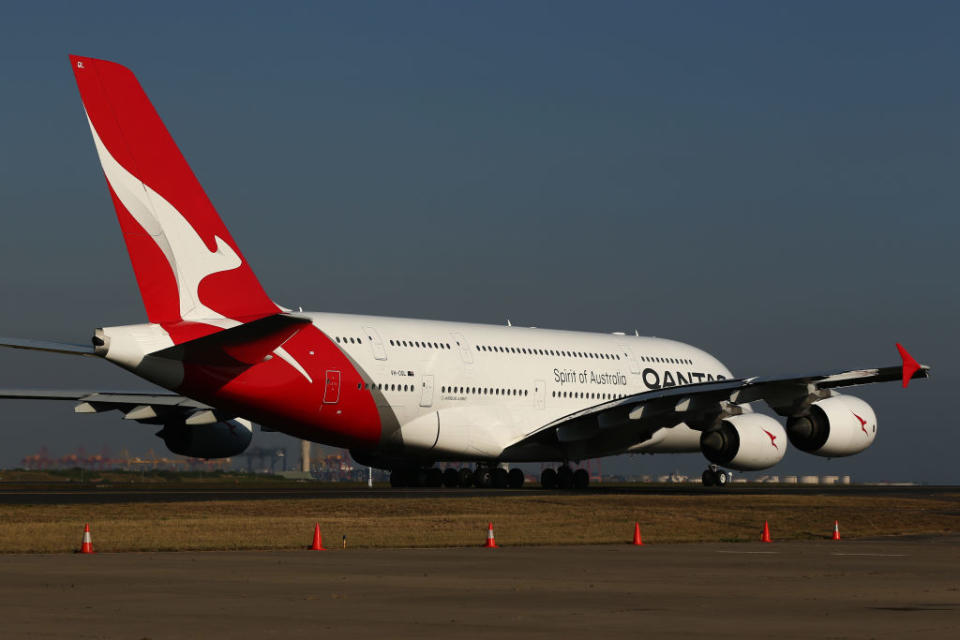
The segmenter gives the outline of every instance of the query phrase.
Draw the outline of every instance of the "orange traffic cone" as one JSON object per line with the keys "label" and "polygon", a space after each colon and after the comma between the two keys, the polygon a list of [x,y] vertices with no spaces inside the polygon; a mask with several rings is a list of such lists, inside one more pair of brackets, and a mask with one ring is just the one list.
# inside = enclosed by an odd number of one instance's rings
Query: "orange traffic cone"
{"label": "orange traffic cone", "polygon": [[488,528],[486,540],[485,545],[484,543],[483,548],[498,548],[498,546],[495,542],[495,540],[492,522],[488,523]]}
{"label": "orange traffic cone", "polygon": [[322,538],[319,523],[316,523],[312,544],[309,550],[316,550],[314,551],[326,550],[322,545]]}
{"label": "orange traffic cone", "polygon": [[90,531],[89,524],[85,522],[85,525],[82,540],[82,544],[79,553],[86,554],[93,554],[94,552],[92,544],[92,539]]}
{"label": "orange traffic cone", "polygon": [[632,544],[635,546],[642,546],[643,544],[641,536],[640,527],[638,522],[636,522],[634,531]]}
{"label": "orange traffic cone", "polygon": [[839,521],[835,520],[834,528],[833,529],[832,540],[837,541],[841,540],[839,532],[838,522]]}
{"label": "orange traffic cone", "polygon": [[765,543],[772,543],[772,540],[770,536],[769,526],[767,521],[764,521],[763,529],[760,542]]}

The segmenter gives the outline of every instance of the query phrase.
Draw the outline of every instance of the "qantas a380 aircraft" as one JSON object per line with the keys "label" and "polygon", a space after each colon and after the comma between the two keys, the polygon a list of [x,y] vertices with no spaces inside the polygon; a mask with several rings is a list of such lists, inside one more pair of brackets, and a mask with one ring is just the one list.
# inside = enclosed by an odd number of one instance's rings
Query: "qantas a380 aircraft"
{"label": "qantas a380 aircraft", "polygon": [[[899,344],[902,366],[816,373],[789,377],[737,378],[713,356],[688,344],[658,338],[325,313],[290,312],[269,299],[130,69],[108,61],[70,57],[93,139],[147,312],[148,323],[95,329],[91,347],[17,339],[0,340],[3,346],[101,357],[171,391],[167,393],[69,392],[4,389],[0,397],[74,400],[78,414],[120,409],[128,419],[161,427],[158,434],[173,453],[211,459],[241,454],[252,440],[254,423],[307,440],[349,449],[358,463],[390,470],[394,486],[423,485],[520,487],[524,474],[500,466],[509,462],[556,461],[540,477],[543,487],[582,488],[589,482],[585,469],[572,470],[569,462],[624,453],[702,453],[711,464],[702,476],[705,485],[725,485],[729,476],[724,469],[761,470],[779,463],[789,443],[807,453],[830,458],[864,451],[876,439],[877,417],[866,401],[836,392],[839,388],[876,382],[927,377],[929,368],[918,364]],[[761,400],[786,420],[786,427],[749,406]],[[468,463],[441,472],[435,462]]]}

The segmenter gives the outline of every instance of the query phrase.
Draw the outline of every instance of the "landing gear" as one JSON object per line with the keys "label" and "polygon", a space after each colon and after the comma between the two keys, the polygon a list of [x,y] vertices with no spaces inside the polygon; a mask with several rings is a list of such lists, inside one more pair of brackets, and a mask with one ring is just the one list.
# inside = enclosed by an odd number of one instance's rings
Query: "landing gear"
{"label": "landing gear", "polygon": [[444,487],[451,488],[459,486],[460,482],[460,476],[458,470],[449,466],[448,468],[444,470],[442,483]]}
{"label": "landing gear", "polygon": [[421,476],[425,476],[422,470],[414,468],[408,468],[396,468],[391,471],[390,478],[390,485],[395,488],[412,487],[421,486]]}
{"label": "landing gear", "polygon": [[542,472],[540,481],[542,489],[580,490],[584,490],[588,488],[589,484],[589,474],[586,469],[582,469],[572,470],[569,465],[562,465],[556,469],[548,468]]}
{"label": "landing gear", "polygon": [[443,472],[438,468],[431,468],[426,470],[425,486],[430,487],[440,487],[443,482]]}
{"label": "landing gear", "polygon": [[474,473],[474,485],[478,488],[491,488],[493,485],[493,471],[490,467],[480,466]]}
{"label": "landing gear", "polygon": [[577,490],[585,490],[589,484],[589,474],[585,469],[579,468],[573,474],[573,487]]}
{"label": "landing gear", "polygon": [[708,469],[703,472],[702,477],[702,484],[706,487],[711,487],[715,486],[720,487],[724,487],[728,484],[730,477],[728,473],[715,465],[711,465]]}
{"label": "landing gear", "polygon": [[506,489],[511,488],[521,488],[524,483],[524,472],[520,469],[509,470],[483,462],[474,469],[467,467],[442,469],[433,467],[397,467],[390,471],[390,486],[398,488],[413,487],[486,488]]}
{"label": "landing gear", "polygon": [[557,487],[562,490],[568,490],[573,488],[574,481],[573,480],[573,471],[567,464],[562,466],[557,469]]}
{"label": "landing gear", "polygon": [[550,490],[557,488],[557,472],[552,468],[545,468],[541,474],[540,481],[541,486],[543,489]]}

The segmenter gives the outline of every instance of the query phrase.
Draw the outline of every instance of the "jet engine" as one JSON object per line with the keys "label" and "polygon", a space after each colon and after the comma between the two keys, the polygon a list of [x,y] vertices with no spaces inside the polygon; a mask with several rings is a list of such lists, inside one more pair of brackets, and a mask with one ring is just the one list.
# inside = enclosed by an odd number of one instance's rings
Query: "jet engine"
{"label": "jet engine", "polygon": [[855,397],[838,394],[813,403],[808,414],[789,418],[787,422],[787,431],[791,443],[802,451],[824,457],[842,457],[856,454],[864,450],[872,444],[876,435],[877,421],[873,409],[864,401]]}
{"label": "jet engine", "polygon": [[728,468],[743,471],[759,470],[771,467],[781,461],[786,451],[786,435],[783,428],[778,421],[766,415],[755,413],[746,413],[724,419],[718,428],[702,432],[700,439],[701,451],[710,462]]}
{"label": "jet engine", "polygon": [[228,420],[200,425],[188,425],[183,422],[167,423],[156,435],[162,438],[170,451],[176,454],[199,458],[222,458],[237,455],[246,450],[252,440],[253,434],[252,424],[245,419],[235,418]]}

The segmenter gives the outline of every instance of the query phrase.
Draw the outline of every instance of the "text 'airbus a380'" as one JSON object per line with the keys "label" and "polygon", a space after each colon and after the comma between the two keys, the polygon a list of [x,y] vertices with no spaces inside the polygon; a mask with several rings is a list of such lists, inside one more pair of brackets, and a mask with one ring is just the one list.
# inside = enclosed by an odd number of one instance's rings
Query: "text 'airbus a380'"
{"label": "text 'airbus a380'", "polygon": [[[13,339],[1,340],[4,346],[101,357],[171,391],[167,393],[65,392],[26,390],[0,390],[0,397],[74,400],[78,414],[118,409],[129,419],[162,427],[158,434],[173,453],[204,458],[230,457],[245,451],[253,436],[253,423],[307,440],[349,449],[359,463],[390,470],[393,485],[521,487],[524,475],[516,468],[508,472],[501,463],[556,461],[541,476],[543,487],[583,488],[589,481],[585,470],[572,471],[569,462],[630,452],[703,454],[711,464],[702,477],[705,485],[723,485],[729,476],[723,469],[761,470],[781,461],[789,442],[804,452],[830,458],[864,451],[876,439],[877,417],[866,401],[836,392],[840,387],[924,377],[929,373],[898,344],[903,365],[787,377],[737,378],[713,356],[688,344],[658,338],[325,313],[290,312],[269,299],[131,71],[117,63],[82,57],[70,58],[93,138],[147,312],[148,323],[95,329],[92,347]],[[761,400],[786,420],[786,426],[749,406]],[[440,472],[435,462],[470,463]]]}

